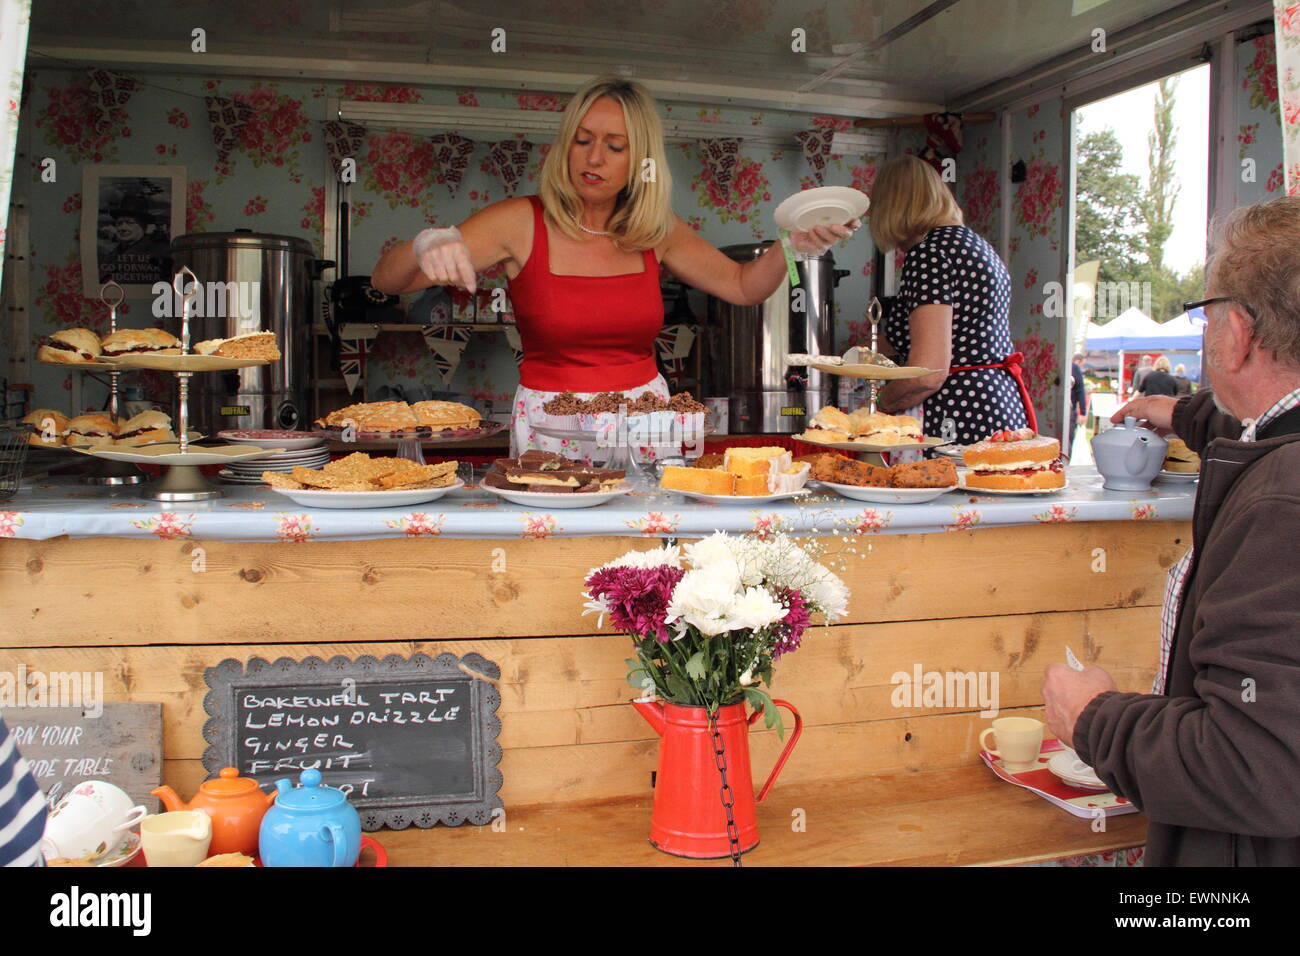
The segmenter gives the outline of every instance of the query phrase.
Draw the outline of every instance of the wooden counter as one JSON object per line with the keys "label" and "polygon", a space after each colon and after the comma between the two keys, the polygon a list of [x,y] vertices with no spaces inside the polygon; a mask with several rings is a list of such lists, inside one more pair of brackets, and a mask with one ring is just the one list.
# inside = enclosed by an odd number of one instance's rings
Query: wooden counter
{"label": "wooden counter", "polygon": [[[163,702],[165,781],[187,797],[202,779],[204,668],[229,658],[477,652],[500,664],[503,797],[511,824],[554,833],[549,842],[516,841],[483,827],[379,834],[398,862],[678,862],[648,848],[650,775],[656,764],[657,738],[626,702],[636,693],[623,680],[630,642],[623,635],[593,633],[594,617],[582,617],[581,581],[587,570],[647,541],[600,537],[529,541],[427,539],[289,544],[104,539],[0,540],[0,669],[102,670],[107,699]],[[1035,797],[999,782],[978,763],[979,707],[894,708],[890,675],[914,670],[998,672],[1002,711],[1040,714],[1042,670],[1070,645],[1083,661],[1107,667],[1123,690],[1147,691],[1154,672],[1164,575],[1191,541],[1186,522],[1072,522],[876,538],[841,573],[853,594],[847,621],[808,632],[800,651],[779,661],[773,691],[802,710],[806,732],[759,816],[765,841],[751,863],[1004,863],[1141,843],[1143,827],[1137,815],[1118,819],[1101,835]],[[774,732],[753,734],[755,773],[766,773],[779,747]],[[792,806],[809,810],[808,833],[788,833]],[[1015,836],[1004,847],[980,828]],[[203,548],[202,572],[195,572],[195,547]]]}

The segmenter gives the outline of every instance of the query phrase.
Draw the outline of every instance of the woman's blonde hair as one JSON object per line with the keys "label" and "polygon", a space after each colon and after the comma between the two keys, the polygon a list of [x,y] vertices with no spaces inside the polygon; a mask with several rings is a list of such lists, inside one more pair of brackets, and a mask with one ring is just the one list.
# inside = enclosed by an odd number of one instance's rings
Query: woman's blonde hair
{"label": "woman's blonde hair", "polygon": [[612,76],[601,76],[587,83],[568,101],[557,136],[543,163],[539,193],[546,212],[559,231],[575,239],[584,238],[578,224],[583,204],[569,177],[569,153],[583,119],[593,103],[606,96],[621,104],[627,129],[629,164],[628,181],[620,193],[607,227],[617,248],[639,252],[662,243],[675,226],[670,202],[671,179],[666,160],[662,126],[653,98],[641,84]]}
{"label": "woman's blonde hair", "polygon": [[1171,362],[1166,356],[1159,356],[1154,363],[1154,367],[1156,370],[1168,373],[1171,369]]}
{"label": "woman's blonde hair", "polygon": [[876,246],[883,252],[915,244],[934,226],[949,221],[964,222],[961,210],[952,194],[935,169],[917,157],[908,155],[889,161],[878,172],[871,192],[870,231]]}

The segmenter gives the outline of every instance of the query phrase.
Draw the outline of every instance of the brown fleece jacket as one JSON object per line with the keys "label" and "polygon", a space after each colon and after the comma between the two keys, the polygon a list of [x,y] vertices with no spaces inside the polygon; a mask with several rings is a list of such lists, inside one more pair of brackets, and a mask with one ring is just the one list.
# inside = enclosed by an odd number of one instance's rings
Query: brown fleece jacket
{"label": "brown fleece jacket", "polygon": [[1073,734],[1077,752],[1115,792],[1132,800],[1149,818],[1147,865],[1300,865],[1300,408],[1284,414],[1264,427],[1255,443],[1237,442],[1242,423],[1216,410],[1208,389],[1178,400],[1173,429],[1203,460],[1193,519],[1194,557],[1182,595],[1164,695],[1109,692],[1094,697],[1078,718]]}

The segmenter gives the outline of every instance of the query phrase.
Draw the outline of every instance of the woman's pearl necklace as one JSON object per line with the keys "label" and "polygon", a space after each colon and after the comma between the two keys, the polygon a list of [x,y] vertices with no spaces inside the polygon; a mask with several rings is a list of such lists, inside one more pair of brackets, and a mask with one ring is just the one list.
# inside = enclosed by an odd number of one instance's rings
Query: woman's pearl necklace
{"label": "woman's pearl necklace", "polygon": [[599,236],[607,236],[611,234],[609,231],[599,231],[591,229],[583,225],[580,220],[574,219],[579,229],[589,234]]}

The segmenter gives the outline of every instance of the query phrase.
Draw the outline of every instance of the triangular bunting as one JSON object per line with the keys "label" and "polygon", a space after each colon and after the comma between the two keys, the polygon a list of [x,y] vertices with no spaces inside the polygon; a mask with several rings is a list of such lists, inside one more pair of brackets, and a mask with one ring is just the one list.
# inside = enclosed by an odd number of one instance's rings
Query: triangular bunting
{"label": "triangular bunting", "polygon": [[448,385],[461,360],[462,354],[466,344],[469,340],[471,329],[449,324],[425,326],[421,330],[422,336],[433,357],[444,385]]}
{"label": "triangular bunting", "polygon": [[214,144],[217,155],[218,165],[225,165],[231,152],[240,141],[243,128],[255,114],[255,110],[247,104],[223,97],[205,96]]}
{"label": "triangular bunting", "polygon": [[336,175],[340,173],[343,160],[349,158],[358,161],[364,144],[366,133],[364,128],[356,124],[344,121],[328,121],[323,124],[324,144],[327,154]]}
{"label": "triangular bunting", "polygon": [[819,185],[824,185],[824,172],[830,152],[831,144],[835,130],[829,127],[818,127],[811,130],[797,132],[796,136],[802,147],[804,155]]}
{"label": "triangular bunting", "polygon": [[379,333],[375,325],[348,323],[340,327],[340,369],[350,395],[355,393],[357,386],[365,380],[369,344]]}
{"label": "triangular bunting", "polygon": [[451,196],[455,197],[468,165],[469,156],[473,153],[475,141],[453,133],[442,133],[429,138],[433,148],[433,167],[436,181],[448,186]]}
{"label": "triangular bunting", "polygon": [[685,358],[689,355],[695,339],[695,331],[693,327],[684,324],[664,327],[656,338],[656,346],[659,357],[665,361]]}
{"label": "triangular bunting", "polygon": [[738,138],[699,140],[705,166],[712,174],[712,178],[718,189],[725,192],[729,189],[739,156],[739,151],[743,141]]}
{"label": "triangular bunting", "polygon": [[488,158],[491,169],[501,179],[507,196],[512,196],[519,183],[523,180],[529,165],[534,144],[528,140],[510,139],[491,144],[491,149]]}
{"label": "triangular bunting", "polygon": [[518,328],[513,325],[506,325],[504,329],[507,341],[514,354],[517,367],[521,365],[524,352]]}
{"label": "triangular bunting", "polygon": [[125,107],[138,87],[137,81],[131,77],[101,68],[86,70],[91,89],[91,101],[89,105],[90,123],[94,130],[101,133],[111,127],[113,122],[126,116]]}

